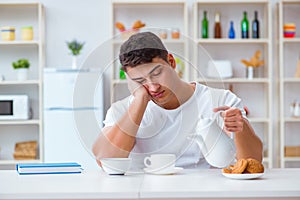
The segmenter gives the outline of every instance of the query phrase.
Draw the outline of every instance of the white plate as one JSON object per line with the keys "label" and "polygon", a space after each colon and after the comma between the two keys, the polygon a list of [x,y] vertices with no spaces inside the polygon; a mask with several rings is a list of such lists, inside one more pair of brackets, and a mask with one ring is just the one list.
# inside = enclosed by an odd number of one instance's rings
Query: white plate
{"label": "white plate", "polygon": [[236,174],[226,173],[222,173],[225,177],[233,179],[241,179],[239,180],[253,179],[261,177],[264,173],[257,173],[249,174],[251,173],[247,174]]}
{"label": "white plate", "polygon": [[144,170],[147,174],[148,173],[159,175],[168,175],[175,174],[183,170],[184,169],[180,167],[176,167],[170,170],[156,170],[149,168],[144,168]]}

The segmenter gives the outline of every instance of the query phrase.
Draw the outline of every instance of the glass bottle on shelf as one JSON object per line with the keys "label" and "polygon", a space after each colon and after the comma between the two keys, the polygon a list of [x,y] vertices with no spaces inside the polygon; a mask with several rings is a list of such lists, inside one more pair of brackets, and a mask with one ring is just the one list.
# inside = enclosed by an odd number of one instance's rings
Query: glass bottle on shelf
{"label": "glass bottle on shelf", "polygon": [[220,14],[218,11],[215,15],[215,21],[214,34],[214,38],[222,38],[221,29],[220,18]]}
{"label": "glass bottle on shelf", "polygon": [[245,10],[243,13],[243,18],[241,22],[241,38],[249,38],[249,23],[247,17],[247,13]]}
{"label": "glass bottle on shelf", "polygon": [[232,39],[236,38],[235,37],[234,22],[232,21],[230,21],[230,28],[228,34],[228,38]]}
{"label": "glass bottle on shelf", "polygon": [[258,17],[258,13],[256,10],[254,13],[254,20],[252,22],[252,38],[260,38],[259,33],[259,24]]}
{"label": "glass bottle on shelf", "polygon": [[209,34],[208,33],[209,29],[208,31],[208,22],[207,15],[207,11],[204,11],[203,15],[202,26],[202,38],[208,38]]}

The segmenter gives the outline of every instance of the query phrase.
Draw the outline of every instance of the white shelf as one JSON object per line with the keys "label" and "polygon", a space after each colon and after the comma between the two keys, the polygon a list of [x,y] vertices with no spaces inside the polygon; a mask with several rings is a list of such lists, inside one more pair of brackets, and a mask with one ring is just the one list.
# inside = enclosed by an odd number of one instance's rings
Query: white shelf
{"label": "white shelf", "polygon": [[[162,39],[162,42],[166,44],[183,44],[186,42],[182,39]],[[120,45],[126,40],[117,39],[112,42],[116,45]]]}
{"label": "white shelf", "polygon": [[38,80],[28,80],[24,81],[0,81],[0,86],[3,85],[39,85],[40,83],[40,81]]}
{"label": "white shelf", "polygon": [[206,44],[267,44],[271,41],[268,39],[250,39],[252,38],[246,39],[241,39],[237,38],[233,39],[224,38],[218,39],[209,38],[207,39],[197,39],[196,41],[201,44],[201,43]]}
{"label": "white shelf", "polygon": [[300,78],[283,78],[282,82],[283,81],[285,83],[300,83]]}
{"label": "white shelf", "polygon": [[30,160],[1,160],[0,158],[0,165],[15,165],[21,163],[39,163],[43,161],[38,159]]}
{"label": "white shelf", "polygon": [[127,80],[119,80],[116,79],[112,80],[112,82],[113,85],[122,84],[127,84]]}
{"label": "white shelf", "polygon": [[[8,152],[11,151],[5,148],[13,149],[14,145],[18,142],[35,140],[38,144],[37,160],[1,160],[0,156],[0,163],[4,168],[8,165],[13,165],[24,162],[39,162],[43,161],[43,98],[42,92],[43,90],[42,86],[43,80],[43,70],[45,63],[44,39],[45,27],[45,19],[44,8],[42,4],[38,2],[18,3],[20,2],[0,2],[0,10],[6,10],[7,12],[1,14],[1,23],[5,24],[9,23],[14,25],[17,33],[19,32],[21,27],[25,25],[29,25],[33,27],[34,35],[34,40],[28,41],[20,40],[20,34],[16,34],[16,40],[12,41],[6,41],[0,40],[0,51],[6,53],[0,54],[1,70],[1,75],[4,75],[6,79],[0,82],[0,94],[17,95],[19,94],[28,95],[33,117],[29,120],[0,120],[1,133],[0,136],[0,146],[3,152]],[[11,63],[22,58],[28,59],[30,63],[29,75],[29,79],[24,81],[17,81],[15,75],[10,71],[12,70]],[[13,15],[16,11],[19,15]]]}
{"label": "white shelf", "polygon": [[300,38],[283,38],[282,42],[285,43],[300,43]]}
{"label": "white shelf", "polygon": [[[115,24],[117,21],[122,22],[127,27],[135,21],[135,20],[140,19],[146,24],[145,28],[141,28],[141,32],[148,30],[158,34],[160,27],[166,30],[168,35],[166,39],[161,40],[165,44],[169,51],[173,52],[174,56],[178,55],[185,64],[185,68],[183,74],[183,80],[189,80],[190,78],[188,64],[184,59],[189,59],[188,50],[188,40],[184,37],[188,32],[188,10],[186,0],[148,0],[144,1],[132,0],[112,0],[112,14],[111,16],[112,20],[111,24]],[[128,95],[127,80],[119,80],[119,63],[117,60],[113,65],[112,69],[111,88],[110,93],[112,103]],[[118,57],[119,49],[121,45],[124,41],[119,31],[113,25],[112,30],[112,35],[116,36],[112,43],[112,54],[114,58]],[[171,39],[171,28],[178,28],[180,31],[180,39]]]}
{"label": "white shelf", "polygon": [[38,125],[40,124],[40,120],[34,119],[32,120],[11,120],[7,121],[9,120],[4,121],[0,120],[0,125]]}
{"label": "white shelf", "polygon": [[[199,0],[194,3],[193,8],[194,24],[193,29],[194,41],[198,44],[204,47],[200,48],[194,45],[194,66],[198,66],[196,79],[203,84],[211,84],[211,86],[221,87],[225,89],[231,85],[234,93],[241,97],[244,103],[248,108],[250,107],[257,112],[257,114],[250,111],[252,117],[248,117],[251,124],[255,124],[256,133],[263,139],[264,146],[267,152],[268,157],[264,157],[264,162],[267,162],[269,168],[273,168],[273,121],[271,116],[273,116],[272,79],[273,75],[272,52],[272,10],[270,1],[266,0],[230,0],[226,1],[220,0]],[[207,77],[208,60],[229,60],[232,65],[234,77],[223,79],[214,79]],[[244,10],[253,13],[256,9],[259,13],[260,27],[260,38],[256,39],[251,38],[251,27],[252,15],[248,14],[249,28],[249,38],[242,39],[239,32],[240,20],[242,20]],[[245,74],[245,66],[241,63],[241,59],[249,59],[258,48],[262,53],[262,57],[265,61],[265,65],[259,69],[259,75],[251,79],[244,78]],[[217,39],[213,38],[213,32],[214,20],[213,16],[216,11],[220,11],[222,28],[222,38]],[[204,10],[208,13],[207,16],[209,23],[209,38],[201,38],[201,22]],[[234,22],[234,27],[236,34],[236,38],[232,39],[227,38],[227,26],[232,19]],[[206,52],[198,52],[203,50],[210,54],[205,56]],[[239,11],[236,10],[243,7],[243,10]],[[260,116],[270,116],[268,117],[258,117]],[[239,17],[239,21],[235,20]],[[260,114],[257,110],[261,110]]]}
{"label": "white shelf", "polygon": [[283,121],[286,122],[300,122],[300,117],[286,117],[286,119],[285,117]]}
{"label": "white shelf", "polygon": [[[295,61],[299,60],[300,48],[293,48],[293,46],[300,46],[300,40],[299,35],[296,31],[296,38],[283,38],[283,28],[285,23],[289,23],[291,22],[295,23],[298,28],[300,24],[296,19],[300,19],[300,0],[280,0],[278,3],[278,15],[279,23],[278,27],[279,39],[278,43],[279,51],[278,57],[279,69],[279,90],[280,126],[280,148],[279,146],[280,154],[280,167],[286,167],[287,162],[300,161],[300,157],[285,157],[285,146],[289,144],[300,145],[300,136],[297,136],[300,125],[300,118],[288,116],[288,113],[290,113],[289,106],[294,99],[300,99],[300,95],[299,91],[300,85],[300,78],[294,78],[294,73],[296,69]],[[300,167],[300,165],[296,164],[295,163],[294,167]]]}
{"label": "white shelf", "polygon": [[41,42],[37,40],[27,41],[16,40],[12,41],[0,41],[0,45],[39,45],[40,43]]}
{"label": "white shelf", "polygon": [[270,121],[270,119],[269,118],[265,118],[253,117],[248,117],[249,121],[252,123],[269,123]]}
{"label": "white shelf", "polygon": [[222,80],[216,79],[212,79],[206,78],[208,79],[201,79],[203,78],[197,80],[200,82],[205,83],[205,82],[208,83],[265,83],[265,84],[269,83],[269,79],[265,78],[255,78],[251,79],[243,78],[237,78],[221,79]]}
{"label": "white shelf", "polygon": [[211,1],[205,0],[197,0],[197,3],[202,4],[200,3],[205,4],[244,4],[246,3],[255,4],[268,3],[268,0],[229,0],[223,1],[225,0],[209,0]]}
{"label": "white shelf", "polygon": [[300,161],[300,157],[284,157],[284,160],[287,162],[299,162]]}
{"label": "white shelf", "polygon": [[185,3],[185,0],[150,0],[152,1],[148,0],[143,1],[135,0],[112,0],[112,3],[115,4],[134,5],[132,4],[139,5],[156,4],[168,4],[168,5],[181,3]]}

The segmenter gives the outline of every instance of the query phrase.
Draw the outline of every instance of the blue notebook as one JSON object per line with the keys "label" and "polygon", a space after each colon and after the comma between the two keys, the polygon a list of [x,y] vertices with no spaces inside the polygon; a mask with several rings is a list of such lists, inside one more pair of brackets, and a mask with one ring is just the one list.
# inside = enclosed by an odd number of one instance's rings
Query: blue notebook
{"label": "blue notebook", "polygon": [[83,169],[82,169],[81,165],[75,162],[64,162],[62,163],[31,163],[17,164],[16,167],[17,172],[21,175],[30,174],[66,174],[81,173]]}

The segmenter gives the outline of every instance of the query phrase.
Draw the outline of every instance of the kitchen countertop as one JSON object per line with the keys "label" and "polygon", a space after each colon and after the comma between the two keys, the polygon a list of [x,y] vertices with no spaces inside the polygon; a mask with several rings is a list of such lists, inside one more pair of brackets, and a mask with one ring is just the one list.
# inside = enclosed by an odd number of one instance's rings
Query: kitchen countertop
{"label": "kitchen countertop", "polygon": [[104,173],[101,169],[94,171],[85,171],[81,174],[65,174],[43,175],[20,175],[14,170],[0,170],[0,199],[166,199],[205,199],[209,198],[214,199],[232,199],[230,198],[247,199],[251,198],[258,199],[300,199],[300,168],[291,168],[281,169],[266,169],[265,174],[261,177],[257,179],[247,180],[236,180],[227,178],[223,176],[220,169],[213,169],[185,170],[173,175],[156,175],[140,173],[129,173],[124,176],[110,176]]}

